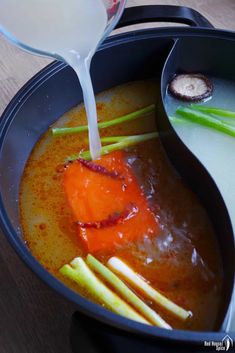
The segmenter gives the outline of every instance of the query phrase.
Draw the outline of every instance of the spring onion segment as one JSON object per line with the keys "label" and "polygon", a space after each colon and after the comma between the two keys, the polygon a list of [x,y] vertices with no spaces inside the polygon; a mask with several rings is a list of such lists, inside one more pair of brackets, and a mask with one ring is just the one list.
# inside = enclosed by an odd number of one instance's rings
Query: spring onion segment
{"label": "spring onion segment", "polygon": [[106,137],[101,137],[101,142],[106,144],[110,144],[120,142],[124,139],[128,137],[126,136],[108,136]]}
{"label": "spring onion segment", "polygon": [[214,107],[212,107],[204,105],[191,104],[191,108],[202,111],[208,114],[218,115],[216,116],[221,117],[235,118],[235,112],[222,109]]}
{"label": "spring onion segment", "polygon": [[90,254],[87,257],[86,261],[89,266],[102,277],[103,277],[105,281],[111,285],[119,294],[133,306],[142,314],[152,323],[157,326],[163,328],[171,329],[171,326],[166,323],[158,314],[144,303],[134,292],[129,289],[125,283],[121,280],[110,270]]}
{"label": "spring onion segment", "polygon": [[133,309],[126,303],[117,295],[113,292],[103,283],[102,283],[90,269],[82,258],[78,257],[71,261],[71,263],[65,265],[59,270],[64,276],[69,278],[77,283],[83,287],[94,297],[100,302],[104,303],[108,308],[121,315],[128,318],[142,323],[151,324]]}
{"label": "spring onion segment", "polygon": [[169,120],[173,123],[186,125],[184,124],[186,123],[190,123],[190,121],[189,121],[184,118],[182,118],[174,116],[169,116]]}
{"label": "spring onion segment", "polygon": [[207,114],[202,111],[201,111],[187,107],[180,106],[182,107],[177,108],[176,113],[182,117],[200,125],[208,127],[227,134],[231,136],[235,137],[235,127],[232,126],[224,122],[217,119],[211,115]]}
{"label": "spring onion segment", "polygon": [[[119,140],[119,142],[110,144],[101,148],[101,152],[100,155],[104,155],[117,150],[121,150],[128,147],[150,140],[158,137],[158,133],[156,132],[151,132],[153,133],[149,133],[138,135],[128,136],[122,137],[122,140],[120,140],[120,137],[115,137],[116,142],[117,141]],[[90,151],[84,151],[80,153],[72,155],[67,158],[67,161],[73,161],[79,158],[84,158],[82,159],[90,160],[91,158]],[[108,141],[111,142],[111,136]],[[107,141],[108,137],[107,139],[106,137],[106,143]]]}
{"label": "spring onion segment", "polygon": [[[101,129],[117,125],[128,121],[132,121],[146,114],[153,112],[155,109],[155,105],[153,104],[146,107],[120,117],[112,120],[99,123],[98,124],[98,128]],[[64,135],[80,133],[81,132],[88,131],[88,125],[84,125],[84,126],[71,127],[65,128],[52,128],[52,132],[53,136],[60,136]]]}
{"label": "spring onion segment", "polygon": [[123,261],[116,257],[111,257],[107,263],[108,267],[117,274],[126,280],[129,284],[133,285],[136,289],[140,291],[146,296],[182,320],[185,320],[193,315],[191,312],[184,309],[179,306],[171,301],[149,285],[146,280],[145,280],[136,273],[127,265]]}

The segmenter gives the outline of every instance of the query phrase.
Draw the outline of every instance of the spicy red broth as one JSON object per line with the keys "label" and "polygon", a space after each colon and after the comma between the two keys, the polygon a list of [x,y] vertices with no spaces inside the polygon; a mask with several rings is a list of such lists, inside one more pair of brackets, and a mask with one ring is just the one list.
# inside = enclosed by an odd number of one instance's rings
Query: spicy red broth
{"label": "spicy red broth", "polygon": [[[122,152],[125,163],[136,183],[135,195],[141,190],[142,194],[132,202],[151,210],[145,214],[147,221],[151,223],[152,232],[148,233],[145,227],[141,228],[141,222],[134,224],[139,231],[138,236],[132,234],[113,246],[100,246],[100,242],[91,242],[91,247],[86,247],[82,238],[78,235],[77,226],[74,222],[74,214],[68,201],[68,190],[64,187],[65,173],[64,162],[66,157],[87,148],[87,133],[53,138],[50,129],[39,141],[32,152],[25,168],[20,191],[20,207],[21,221],[25,241],[33,254],[47,270],[72,289],[93,300],[87,292],[59,273],[59,269],[74,258],[80,256],[85,257],[89,251],[94,251],[96,258],[105,264],[110,257],[114,255],[125,261],[138,273],[148,280],[151,285],[177,304],[192,312],[193,316],[185,321],[181,321],[143,296],[140,297],[157,312],[174,328],[197,330],[212,330],[215,324],[220,298],[223,279],[220,255],[214,233],[206,212],[195,195],[191,192],[169,163],[158,139],[152,140],[130,148]],[[97,96],[97,107],[100,121],[109,120],[139,109],[156,101],[157,82],[151,80],[131,83],[116,87]],[[154,114],[149,114],[135,121],[119,125],[101,131],[101,136],[132,135],[156,130]],[[63,116],[56,122],[55,126],[74,126],[87,124],[83,105],[79,105]],[[109,209],[103,218],[112,219],[115,209],[110,203]],[[124,215],[134,211],[129,209]]]}

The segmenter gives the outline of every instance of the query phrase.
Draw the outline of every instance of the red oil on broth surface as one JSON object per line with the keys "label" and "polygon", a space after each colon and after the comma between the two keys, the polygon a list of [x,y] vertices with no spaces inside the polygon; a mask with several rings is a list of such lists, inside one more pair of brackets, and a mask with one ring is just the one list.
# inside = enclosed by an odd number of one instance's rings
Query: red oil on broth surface
{"label": "red oil on broth surface", "polygon": [[[159,141],[155,139],[127,149],[124,153],[126,162],[143,193],[157,224],[155,231],[151,236],[144,231],[143,236],[133,237],[113,247],[96,247],[95,257],[105,264],[110,257],[114,255],[125,261],[137,272],[149,281],[151,285],[177,304],[194,313],[190,319],[182,322],[139,293],[142,299],[155,310],[174,328],[197,330],[211,330],[215,325],[223,280],[219,250],[208,216],[197,198],[170,165]],[[59,268],[79,256],[86,256],[88,251],[78,234],[73,213],[69,204],[64,187],[64,162],[66,157],[87,148],[87,133],[56,138],[48,131],[37,143],[27,163],[21,183],[20,198],[20,206],[21,222],[25,240],[32,253],[45,268],[69,287],[92,300],[88,293],[59,273]],[[116,87],[97,96],[97,108],[100,121],[110,120],[156,102],[158,82],[150,80],[131,83]],[[154,113],[138,120],[102,130],[100,136],[131,135],[153,131],[156,127]],[[87,124],[83,105],[79,105],[63,116],[56,122],[55,126],[74,126]]]}

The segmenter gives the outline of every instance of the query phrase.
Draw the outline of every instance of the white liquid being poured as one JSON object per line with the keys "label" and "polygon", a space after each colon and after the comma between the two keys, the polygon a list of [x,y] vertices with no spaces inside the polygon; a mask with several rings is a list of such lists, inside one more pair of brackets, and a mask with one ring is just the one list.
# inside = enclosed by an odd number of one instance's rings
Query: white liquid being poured
{"label": "white liquid being poured", "polygon": [[93,55],[103,35],[107,25],[107,13],[103,0],[0,0],[0,21],[2,26],[13,36],[30,47],[54,54],[62,58],[74,69],[78,76],[83,91],[84,101],[89,127],[89,140],[92,159],[99,157],[101,145],[97,123],[97,115],[95,99],[90,74],[90,63]]}

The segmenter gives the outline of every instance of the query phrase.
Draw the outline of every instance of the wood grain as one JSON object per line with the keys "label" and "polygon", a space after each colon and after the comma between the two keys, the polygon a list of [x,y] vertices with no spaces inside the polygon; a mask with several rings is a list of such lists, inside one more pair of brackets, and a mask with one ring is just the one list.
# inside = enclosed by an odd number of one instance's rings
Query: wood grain
{"label": "wood grain", "polygon": [[[21,261],[11,248],[2,234],[0,232],[0,353],[70,353],[68,338],[68,333],[71,314],[75,310],[75,306],[59,296],[38,279]],[[49,59],[32,56],[7,43],[0,35],[0,114],[15,94],[23,84],[37,72],[49,63]],[[151,0],[128,0],[127,6],[147,4],[161,4],[182,5],[192,7],[200,12],[211,21],[214,26],[220,28],[235,30],[235,0],[167,0],[163,1]]]}

